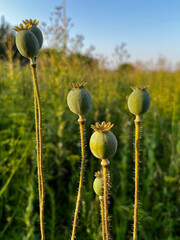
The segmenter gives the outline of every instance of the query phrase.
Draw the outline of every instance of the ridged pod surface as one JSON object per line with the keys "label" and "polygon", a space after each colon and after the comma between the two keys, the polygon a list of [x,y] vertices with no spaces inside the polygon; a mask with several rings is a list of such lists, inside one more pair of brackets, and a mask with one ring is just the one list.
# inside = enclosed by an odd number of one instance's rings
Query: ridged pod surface
{"label": "ridged pod surface", "polygon": [[16,38],[16,45],[18,49],[21,54],[22,55],[27,58],[32,58],[36,57],[39,51],[39,43],[36,37],[31,31],[27,29],[23,29],[18,32]]}
{"label": "ridged pod surface", "polygon": [[98,177],[96,177],[93,183],[93,188],[94,190],[97,195],[102,196],[103,192],[103,179]]}
{"label": "ridged pod surface", "polygon": [[34,34],[36,37],[39,43],[39,50],[42,46],[43,42],[43,35],[40,29],[34,24],[32,24],[32,28],[31,26],[30,30],[33,34],[34,32]]}
{"label": "ridged pod surface", "polygon": [[141,89],[140,87],[136,87],[130,95],[128,99],[128,107],[130,112],[135,115],[140,115],[148,111],[148,110],[150,106],[150,96],[148,92],[147,92],[145,88]]}
{"label": "ridged pod surface", "polygon": [[106,132],[94,132],[91,137],[90,140],[90,148],[94,156],[100,159],[106,159],[113,156],[115,153],[117,149],[117,140],[114,134],[110,131]]}
{"label": "ridged pod surface", "polygon": [[92,98],[89,92],[82,87],[74,87],[76,88],[72,88],[72,89],[69,93],[67,97],[67,103],[71,111],[74,113],[82,116],[90,110],[92,105]]}

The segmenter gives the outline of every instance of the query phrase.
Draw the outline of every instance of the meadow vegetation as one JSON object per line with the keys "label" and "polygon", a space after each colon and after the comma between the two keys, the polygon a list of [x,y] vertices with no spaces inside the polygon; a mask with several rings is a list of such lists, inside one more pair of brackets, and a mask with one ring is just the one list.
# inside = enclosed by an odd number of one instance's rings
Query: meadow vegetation
{"label": "meadow vegetation", "polygon": [[[44,151],[44,165],[46,198],[45,205],[45,231],[47,240],[66,240],[70,238],[78,185],[80,161],[80,145],[77,116],[71,113],[67,105],[67,96],[70,89],[68,84],[74,82],[88,82],[86,89],[91,93],[93,101],[92,110],[86,114],[87,161],[78,227],[76,235],[78,240],[101,240],[101,223],[99,201],[93,190],[94,173],[99,169],[100,161],[93,156],[89,149],[89,140],[92,133],[91,124],[111,121],[114,125],[112,130],[118,141],[118,147],[117,152],[111,160],[110,168],[112,188],[110,198],[109,214],[112,218],[110,225],[112,238],[116,240],[132,239],[134,188],[134,158],[133,154],[134,128],[134,118],[128,110],[127,99],[131,92],[130,86],[139,85],[149,85],[148,91],[151,97],[151,105],[149,111],[142,117],[141,142],[139,213],[139,240],[178,240],[180,232],[178,227],[180,222],[178,205],[180,204],[178,196],[179,186],[180,142],[180,71],[172,72],[161,69],[157,71],[148,71],[143,69],[122,67],[115,71],[108,70],[93,59],[90,51],[83,56],[81,52],[82,45],[79,37],[73,41],[73,48],[67,52],[66,42],[69,36],[62,31],[61,45],[57,45],[53,48],[41,50],[37,58],[38,74],[43,112]],[[29,64],[23,64],[18,57],[13,61],[8,58],[0,61],[0,216],[0,240],[38,240],[40,235],[39,230],[39,212],[35,142],[35,131],[32,82]],[[55,10],[60,13],[62,8]],[[54,35],[56,44],[58,39]],[[63,19],[61,14],[59,18]]]}

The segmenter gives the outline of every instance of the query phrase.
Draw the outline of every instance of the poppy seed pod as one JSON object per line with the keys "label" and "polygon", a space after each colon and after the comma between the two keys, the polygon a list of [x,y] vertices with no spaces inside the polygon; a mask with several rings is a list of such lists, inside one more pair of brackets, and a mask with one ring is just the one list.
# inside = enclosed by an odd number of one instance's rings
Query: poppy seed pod
{"label": "poppy seed pod", "polygon": [[78,115],[82,116],[90,110],[92,105],[92,98],[90,94],[87,90],[84,89],[84,86],[88,83],[84,83],[84,82],[80,84],[79,83],[75,84],[74,83],[70,84],[70,85],[72,89],[69,93],[67,97],[67,102],[68,106],[72,112]]}
{"label": "poppy seed pod", "polygon": [[93,188],[96,194],[100,196],[102,196],[103,192],[103,180],[100,172],[99,172],[95,173],[95,175],[96,177],[93,183]]}
{"label": "poppy seed pod", "polygon": [[138,87],[130,87],[134,90],[133,91],[130,95],[128,99],[128,107],[130,112],[135,115],[140,115],[148,111],[148,110],[150,106],[150,96],[148,92],[146,91],[146,87],[140,86],[136,86]]}
{"label": "poppy seed pod", "polygon": [[105,122],[102,122],[102,124],[96,123],[96,125],[91,125],[91,128],[96,131],[92,134],[92,135],[90,139],[90,149],[94,156],[100,159],[108,159],[108,158],[113,156],[115,153],[117,149],[117,144],[118,146],[117,140],[114,134],[110,131],[109,130],[114,126],[110,122],[106,124]]}
{"label": "poppy seed pod", "polygon": [[39,51],[39,44],[37,39],[35,35],[29,30],[31,27],[31,25],[27,25],[25,26],[22,24],[20,24],[20,27],[15,27],[14,30],[18,31],[17,35],[16,36],[16,44],[17,48],[21,54],[22,55],[27,58],[32,58],[36,57]]}

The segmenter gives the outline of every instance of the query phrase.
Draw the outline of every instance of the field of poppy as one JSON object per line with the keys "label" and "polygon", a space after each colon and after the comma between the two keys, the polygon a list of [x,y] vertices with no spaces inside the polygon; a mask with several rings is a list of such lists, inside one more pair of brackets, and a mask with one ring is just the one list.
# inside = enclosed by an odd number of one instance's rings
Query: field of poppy
{"label": "field of poppy", "polygon": [[[92,96],[92,109],[85,115],[86,121],[86,162],[85,175],[76,234],[77,240],[102,240],[101,225],[101,217],[99,199],[93,191],[94,173],[100,170],[100,160],[93,156],[89,147],[89,141],[92,134],[91,124],[100,123],[104,121],[114,123],[112,130],[118,141],[117,153],[109,159],[110,181],[109,209],[110,221],[110,230],[112,238],[116,240],[132,239],[134,192],[134,117],[129,111],[127,105],[128,96],[133,92],[130,86],[146,85],[151,98],[151,105],[147,113],[142,116],[141,128],[140,161],[138,237],[139,240],[178,240],[180,232],[178,228],[180,221],[178,204],[180,204],[178,196],[179,186],[180,140],[180,71],[172,72],[162,69],[150,71],[139,68],[122,68],[112,71],[108,70],[89,54],[83,55],[78,52],[66,53],[63,49],[42,49],[37,56],[38,80],[40,89],[42,106],[43,153],[44,161],[45,193],[44,218],[46,240],[63,240],[70,239],[79,178],[80,158],[81,148],[79,132],[78,116],[70,111],[67,104],[67,96],[70,89],[69,83],[87,82],[86,88]],[[35,240],[40,239],[39,222],[38,176],[37,172],[34,109],[32,76],[30,66],[17,59],[7,58],[10,60],[1,60],[0,65],[0,216],[0,240]]]}

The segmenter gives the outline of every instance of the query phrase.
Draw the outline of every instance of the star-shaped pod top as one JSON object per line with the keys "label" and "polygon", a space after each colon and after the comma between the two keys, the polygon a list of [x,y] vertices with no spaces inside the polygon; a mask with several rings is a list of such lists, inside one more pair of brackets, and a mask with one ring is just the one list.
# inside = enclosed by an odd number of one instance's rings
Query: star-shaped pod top
{"label": "star-shaped pod top", "polygon": [[115,124],[111,124],[111,122],[106,123],[104,120],[100,125],[97,121],[95,124],[96,125],[91,125],[91,127],[94,131],[99,132],[106,132],[110,130],[114,125]]}
{"label": "star-shaped pod top", "polygon": [[29,19],[30,20],[26,19],[22,21],[25,25],[30,24],[30,25],[34,25],[38,26],[39,22],[38,20],[34,19],[35,20]]}
{"label": "star-shaped pod top", "polygon": [[84,82],[80,83],[71,83],[69,84],[72,89],[75,88],[84,88],[86,86],[87,82]]}
{"label": "star-shaped pod top", "polygon": [[25,25],[21,24],[18,26],[16,26],[12,29],[18,32],[22,30],[26,30],[24,29],[30,30],[32,26],[32,25],[29,24]]}

